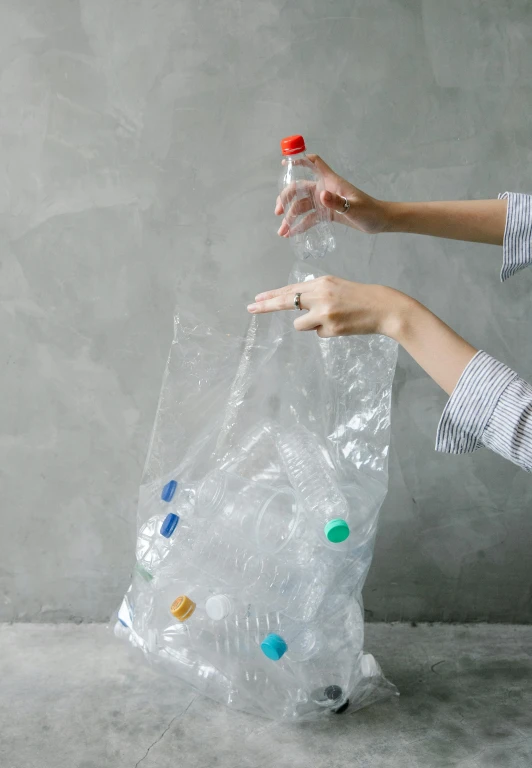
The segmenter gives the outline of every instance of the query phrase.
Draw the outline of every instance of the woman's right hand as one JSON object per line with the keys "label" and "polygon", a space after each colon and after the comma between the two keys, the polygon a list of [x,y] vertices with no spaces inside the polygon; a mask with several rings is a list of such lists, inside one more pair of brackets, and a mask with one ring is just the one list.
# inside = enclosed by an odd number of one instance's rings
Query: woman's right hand
{"label": "woman's right hand", "polygon": [[[320,196],[321,203],[331,211],[331,217],[333,221],[348,225],[365,233],[374,234],[386,231],[388,223],[388,215],[387,204],[368,195],[338,175],[318,156],[318,155],[308,154],[308,158],[316,167],[323,179],[325,189],[321,191]],[[308,211],[308,207],[305,208],[305,200],[294,199],[295,191],[291,194],[289,187],[277,199],[275,209],[275,215],[285,215],[277,234],[284,237],[289,237],[289,221]],[[305,227],[305,217],[298,223],[298,230],[309,228],[314,222],[313,218],[308,216],[308,227]],[[350,202],[349,210],[345,214],[340,212],[344,205],[344,197]]]}

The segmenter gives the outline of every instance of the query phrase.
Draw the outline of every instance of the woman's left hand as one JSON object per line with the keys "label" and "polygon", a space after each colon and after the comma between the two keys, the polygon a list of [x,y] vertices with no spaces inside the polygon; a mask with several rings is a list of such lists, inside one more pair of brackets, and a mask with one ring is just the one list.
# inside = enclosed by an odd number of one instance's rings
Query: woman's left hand
{"label": "woman's left hand", "polygon": [[452,392],[465,368],[476,353],[476,349],[469,344],[424,306],[410,297],[394,289],[378,285],[367,285],[327,276],[257,295],[255,303],[248,306],[248,312],[255,314],[294,309],[294,297],[300,293],[300,307],[308,312],[299,313],[294,323],[296,330],[315,330],[319,336],[324,338],[358,334],[383,334],[397,341],[413,358],[448,394]]}
{"label": "woman's left hand", "polygon": [[248,311],[253,314],[267,313],[282,310],[295,310],[294,299],[296,294],[300,293],[300,308],[307,311],[298,315],[294,323],[295,330],[304,331],[315,330],[320,337],[325,338],[348,335],[380,333],[395,338],[404,304],[411,299],[398,291],[384,286],[361,284],[330,276],[326,276],[256,295],[255,303],[248,306]]}

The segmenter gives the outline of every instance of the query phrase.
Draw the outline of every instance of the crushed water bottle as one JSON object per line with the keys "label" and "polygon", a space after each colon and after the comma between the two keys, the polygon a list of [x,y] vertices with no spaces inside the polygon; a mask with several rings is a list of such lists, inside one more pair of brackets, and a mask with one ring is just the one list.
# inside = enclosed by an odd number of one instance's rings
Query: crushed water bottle
{"label": "crushed water bottle", "polygon": [[176,531],[176,545],[165,565],[166,573],[179,566],[183,567],[188,563],[211,578],[211,584],[221,583],[231,588],[240,590],[243,597],[252,599],[254,603],[269,610],[281,610],[291,617],[309,620],[318,610],[327,586],[318,564],[309,563],[306,568],[293,566],[279,557],[261,555],[253,545],[244,542],[230,531],[217,530],[215,525],[204,525],[195,529]]}
{"label": "crushed water bottle", "polygon": [[285,220],[288,226],[290,242],[297,257],[301,259],[313,258],[320,259],[335,248],[335,241],[330,224],[330,212],[321,202],[320,195],[324,188],[323,180],[316,166],[307,156],[305,142],[301,135],[292,135],[281,140],[281,149],[284,157],[283,168],[279,185]]}
{"label": "crushed water bottle", "polygon": [[349,507],[342,491],[316,437],[301,424],[292,427],[290,431],[278,431],[276,437],[279,452],[289,479],[309,514],[309,521],[324,544],[335,546],[345,541],[350,536],[349,517]]}

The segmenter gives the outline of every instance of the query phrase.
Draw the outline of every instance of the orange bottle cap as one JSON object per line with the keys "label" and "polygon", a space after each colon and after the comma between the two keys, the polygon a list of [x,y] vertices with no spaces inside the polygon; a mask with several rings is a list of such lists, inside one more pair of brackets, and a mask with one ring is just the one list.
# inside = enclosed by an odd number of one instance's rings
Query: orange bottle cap
{"label": "orange bottle cap", "polygon": [[301,152],[305,151],[306,148],[303,136],[299,135],[295,135],[286,137],[281,140],[281,146],[282,154],[286,156],[297,154]]}
{"label": "orange bottle cap", "polygon": [[196,604],[190,598],[185,595],[182,595],[175,599],[170,608],[170,611],[175,618],[182,622],[186,621],[194,612],[196,608]]}

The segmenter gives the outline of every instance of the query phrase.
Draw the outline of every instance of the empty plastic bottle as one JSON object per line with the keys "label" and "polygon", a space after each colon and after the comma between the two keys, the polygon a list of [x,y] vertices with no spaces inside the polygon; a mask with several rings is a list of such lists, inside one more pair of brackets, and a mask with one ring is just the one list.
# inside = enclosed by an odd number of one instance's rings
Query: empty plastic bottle
{"label": "empty plastic bottle", "polygon": [[273,488],[246,480],[235,474],[214,469],[204,480],[198,488],[196,508],[198,515],[207,515],[217,519],[220,523],[227,524],[241,533],[251,545],[263,554],[274,554],[280,552],[293,535],[299,520],[299,508],[294,492],[290,487],[282,488]]}
{"label": "empty plastic bottle", "polygon": [[305,152],[306,148],[304,139],[300,134],[281,139],[281,149],[284,157],[282,174],[280,180],[280,192],[283,203],[285,219],[289,229],[289,238],[297,257],[302,259],[323,257],[335,248],[335,242],[330,225],[330,211],[321,203],[320,194],[324,187],[322,178],[314,163],[310,161]]}
{"label": "empty plastic bottle", "polygon": [[[171,612],[186,628],[191,644],[214,662],[218,659],[230,660],[238,667],[237,677],[245,676],[246,682],[251,683],[256,692],[263,695],[267,692],[267,688],[261,689],[261,685],[269,687],[276,677],[282,685],[282,669],[274,670],[269,666],[269,659],[275,658],[276,649],[286,641],[274,633],[281,631],[289,644],[287,659],[297,662],[312,658],[318,653],[323,641],[319,628],[293,622],[277,612],[260,615],[254,611],[253,606],[244,606],[231,596],[219,594],[210,597],[204,606],[195,603],[188,596],[181,596],[172,603]],[[175,645],[175,634],[180,632],[180,627],[167,630],[164,634],[169,645]]]}
{"label": "empty plastic bottle", "polygon": [[293,623],[284,618],[279,618],[276,628],[272,623],[270,631],[261,639],[260,646],[264,655],[271,660],[278,661],[284,656],[290,661],[301,662],[309,659],[318,654],[323,644],[323,634],[318,628],[311,625]]}
{"label": "empty plastic bottle", "polygon": [[280,637],[277,633],[281,632],[290,644],[291,658],[296,659],[310,658],[317,650],[319,633],[304,624],[297,625],[278,612],[257,614],[250,605],[246,615],[236,613],[216,623],[215,634],[218,653],[240,653],[258,659],[269,655],[266,649],[275,647],[273,638]]}
{"label": "empty plastic bottle", "polygon": [[340,544],[348,538],[350,533],[349,522],[349,509],[347,501],[338,484],[333,471],[327,462],[321,450],[319,442],[313,434],[302,425],[296,424],[287,431],[278,431],[276,438],[278,450],[290,481],[300,498],[309,515],[310,521],[323,542],[333,546]]}
{"label": "empty plastic bottle", "polygon": [[[145,580],[149,581],[153,578],[173,547],[178,524],[183,516],[187,527],[193,513],[192,493],[181,492],[175,497],[177,486],[176,481],[172,481],[162,488],[161,497],[163,504],[161,513],[153,516],[140,528],[137,540],[136,555],[137,562],[136,569]],[[164,507],[168,510],[165,514]]]}
{"label": "empty plastic bottle", "polygon": [[[187,678],[194,671],[201,681],[204,676],[216,678],[222,669],[226,672],[225,678],[230,684],[227,694],[227,703],[253,703],[267,713],[275,701],[291,709],[294,705],[293,694],[282,675],[282,670],[268,663],[260,649],[257,632],[258,619],[253,620],[247,629],[225,621],[208,624],[204,608],[189,596],[181,595],[172,603],[171,612],[177,622],[170,625],[160,634],[161,649],[159,653],[183,667]],[[199,687],[196,680],[194,686]]]}
{"label": "empty plastic bottle", "polygon": [[179,525],[176,532],[171,557],[166,560],[167,568],[170,572],[177,561],[193,563],[194,567],[210,576],[214,585],[220,582],[233,590],[238,590],[242,600],[252,599],[254,604],[261,609],[281,610],[291,617],[306,620],[312,617],[319,609],[327,587],[320,575],[309,563],[309,569],[294,568],[273,556],[264,558],[228,530],[218,532],[213,526],[198,526],[179,532]]}
{"label": "empty plastic bottle", "polygon": [[349,660],[361,654],[363,639],[363,625],[361,617],[353,615],[348,636],[344,636],[344,627],[340,620],[334,623],[314,625],[310,624],[298,626],[283,619],[277,632],[269,635],[262,641],[261,648],[265,656],[295,677],[307,695],[310,702],[320,707],[326,707],[339,712],[348,699],[345,693],[353,682],[345,672]]}
{"label": "empty plastic bottle", "polygon": [[252,644],[256,649],[260,646],[263,653],[271,659],[276,650],[276,637],[286,645],[278,657],[279,658],[285,653],[290,645],[290,652],[288,658],[300,660],[310,657],[318,652],[322,639],[320,630],[308,624],[294,622],[278,612],[258,613],[252,604],[243,604],[232,595],[220,593],[209,597],[205,605],[206,613],[218,629],[218,637],[226,634],[226,642],[230,644],[236,637],[236,644]]}
{"label": "empty plastic bottle", "polygon": [[138,572],[148,581],[157,567],[165,557],[168,551],[168,543],[159,533],[169,511],[169,505],[174,498],[178,486],[177,481],[172,480],[164,485],[155,504],[161,510],[158,514],[154,515],[145,523],[140,528],[137,540],[136,556]]}
{"label": "empty plastic bottle", "polygon": [[[170,612],[182,626],[170,627],[164,630],[163,635],[167,643],[173,644],[173,637],[185,631],[188,635],[191,645],[202,648],[204,654],[212,658],[212,654],[231,656],[236,659],[242,659],[254,656],[258,658],[259,652],[258,643],[254,632],[247,630],[239,623],[245,621],[244,614],[247,610],[243,610],[237,615],[238,608],[236,601],[231,603],[231,609],[228,602],[224,602],[223,597],[229,602],[229,597],[225,595],[212,596],[206,601],[196,601],[188,595],[181,595],[174,600],[170,607]],[[227,610],[232,610],[233,614],[229,620]]]}
{"label": "empty plastic bottle", "polygon": [[152,516],[145,524],[141,526],[137,539],[137,544],[136,553],[138,570],[142,569],[142,574],[146,573],[153,578],[154,572],[167,555],[169,550],[168,543],[160,534],[160,529],[166,518],[163,514]]}
{"label": "empty plastic bottle", "polygon": [[[261,643],[261,649],[265,657],[281,667],[284,671],[297,679],[301,690],[305,692],[311,709],[315,706],[329,708],[337,713],[345,710],[348,700],[345,694],[349,681],[345,675],[345,659],[335,653],[335,641],[320,627],[303,624],[299,626],[282,619],[277,632],[268,635]],[[350,655],[356,655],[359,649],[357,643],[349,650]]]}
{"label": "empty plastic bottle", "polygon": [[216,646],[213,635],[206,627],[205,617],[201,615],[201,611],[196,611],[196,604],[193,599],[182,594],[169,605],[165,602],[163,614],[167,617],[158,616],[158,627],[155,631],[155,642],[150,652],[159,662],[165,663],[179,671],[179,677],[204,694],[211,695],[215,692],[222,693],[222,698],[227,704],[241,698],[243,704],[248,703],[246,693],[234,678],[233,670],[222,670],[216,655]]}
{"label": "empty plastic bottle", "polygon": [[280,614],[276,612],[260,614],[253,604],[240,601],[234,593],[218,593],[206,599],[205,609],[208,616],[216,625],[221,626],[231,625],[238,633],[249,635],[258,644],[267,634],[277,630],[280,622]]}

